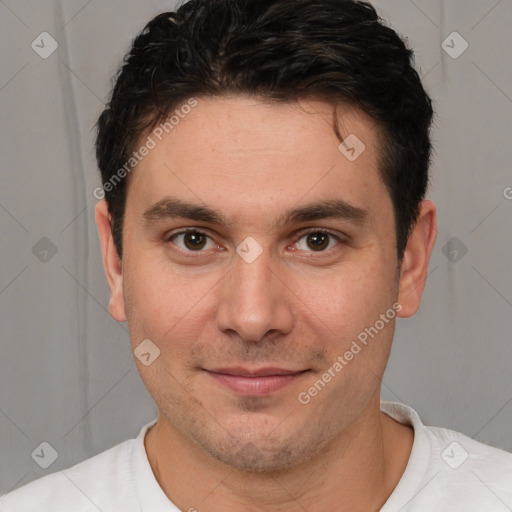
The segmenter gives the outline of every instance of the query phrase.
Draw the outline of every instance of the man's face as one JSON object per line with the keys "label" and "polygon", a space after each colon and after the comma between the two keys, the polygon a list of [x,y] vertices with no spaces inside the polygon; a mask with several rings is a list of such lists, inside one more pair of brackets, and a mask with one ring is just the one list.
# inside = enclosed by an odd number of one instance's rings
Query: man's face
{"label": "man's face", "polygon": [[[398,296],[396,242],[392,201],[377,171],[379,134],[367,117],[355,110],[338,110],[342,135],[354,134],[366,147],[354,161],[350,149],[341,152],[332,128],[332,105],[319,101],[303,101],[299,104],[269,104],[241,97],[228,99],[197,98],[198,105],[159,141],[129,177],[123,233],[122,294],[114,294],[111,310],[119,321],[128,318],[132,350],[149,338],[161,353],[148,367],[136,360],[143,380],[170,429],[198,443],[215,458],[238,468],[267,470],[284,468],[307,459],[355,424],[377,395],[392,341],[395,320],[381,321],[375,335],[375,323],[391,309]],[[176,201],[215,211],[222,221],[175,208],[171,203]],[[307,391],[331,368],[330,379],[311,393]],[[340,204],[335,216],[326,216],[323,206]],[[365,346],[356,337],[373,326]],[[342,369],[334,365],[342,356]],[[352,348],[353,358],[343,357]],[[303,215],[287,215],[301,209]],[[189,216],[170,215],[181,211]]]}

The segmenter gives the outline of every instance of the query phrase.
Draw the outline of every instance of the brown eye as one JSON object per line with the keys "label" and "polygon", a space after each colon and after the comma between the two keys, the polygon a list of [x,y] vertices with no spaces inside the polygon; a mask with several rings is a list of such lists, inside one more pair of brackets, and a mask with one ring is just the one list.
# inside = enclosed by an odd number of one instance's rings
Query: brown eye
{"label": "brown eye", "polygon": [[315,232],[317,233],[312,233],[307,236],[307,242],[309,247],[316,251],[319,250],[323,250],[328,247],[329,243],[329,237],[327,234],[320,232]]}
{"label": "brown eye", "polygon": [[191,250],[203,249],[206,243],[206,238],[203,234],[195,232],[191,232],[184,235],[184,242],[186,247]]}
{"label": "brown eye", "polygon": [[[298,248],[310,252],[325,252],[329,248],[333,246],[331,243],[334,239],[336,241],[335,246],[340,241],[339,237],[331,233],[320,230],[315,230],[304,234],[297,243]],[[301,241],[305,239],[305,243]]]}
{"label": "brown eye", "polygon": [[188,251],[199,252],[208,247],[206,247],[208,243],[214,244],[206,234],[199,231],[191,230],[177,233],[170,238],[169,241],[173,241],[177,246],[184,250]]}

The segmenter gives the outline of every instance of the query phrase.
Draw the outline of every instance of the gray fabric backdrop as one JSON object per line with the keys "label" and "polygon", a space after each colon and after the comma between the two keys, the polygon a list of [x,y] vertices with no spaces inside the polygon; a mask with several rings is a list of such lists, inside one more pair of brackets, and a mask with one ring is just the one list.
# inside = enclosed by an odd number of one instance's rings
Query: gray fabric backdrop
{"label": "gray fabric backdrop", "polygon": [[[109,295],[101,264],[98,238],[94,222],[94,188],[99,185],[93,150],[93,126],[105,102],[112,77],[133,36],[156,13],[175,7],[170,1],[100,0],[0,0],[0,251],[0,494],[93,455],[137,434],[141,426],[156,415],[156,409],[139,378],[132,359],[126,327],[115,322],[106,311]],[[508,0],[381,0],[374,3],[416,50],[418,66],[438,111],[434,137],[437,150],[430,196],[438,204],[440,228],[421,311],[413,319],[399,321],[394,347],[382,388],[384,398],[413,405],[426,423],[457,429],[480,441],[512,451],[512,385],[511,380],[512,334],[512,171],[512,65],[512,3]],[[57,459],[45,470],[35,455],[44,441],[55,448]]]}

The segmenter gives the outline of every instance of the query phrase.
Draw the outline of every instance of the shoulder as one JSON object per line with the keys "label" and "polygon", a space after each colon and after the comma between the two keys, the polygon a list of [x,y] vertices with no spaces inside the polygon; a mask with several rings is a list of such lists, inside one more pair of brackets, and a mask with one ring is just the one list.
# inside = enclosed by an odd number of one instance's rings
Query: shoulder
{"label": "shoulder", "polygon": [[399,422],[413,427],[415,434],[413,447],[408,466],[393,498],[401,503],[402,497],[408,504],[405,510],[419,510],[434,509],[441,511],[448,510],[452,511],[459,510],[471,511],[475,510],[512,510],[512,454],[501,449],[484,444],[462,433],[446,428],[424,425],[418,414],[409,406],[393,402],[381,402],[381,409]]}
{"label": "shoulder", "polygon": [[0,512],[43,512],[47,511],[58,512],[68,512],[71,508],[77,512],[83,512],[103,510],[111,510],[112,496],[116,496],[117,505],[123,505],[123,510],[130,511],[129,504],[134,502],[128,494],[133,486],[129,484],[132,478],[130,466],[130,459],[135,440],[131,439],[67,469],[53,473],[23,486],[0,498]]}
{"label": "shoulder", "polygon": [[426,434],[431,441],[433,457],[437,459],[447,481],[453,483],[459,482],[471,483],[475,492],[482,491],[486,488],[507,500],[509,505],[512,505],[512,454],[501,449],[484,444],[464,434],[449,429],[437,427],[425,427]]}

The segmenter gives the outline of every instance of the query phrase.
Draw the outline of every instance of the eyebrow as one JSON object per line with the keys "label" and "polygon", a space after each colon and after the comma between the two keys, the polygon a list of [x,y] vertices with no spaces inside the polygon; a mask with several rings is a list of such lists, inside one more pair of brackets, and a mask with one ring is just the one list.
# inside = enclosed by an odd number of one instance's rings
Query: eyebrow
{"label": "eyebrow", "polygon": [[[307,204],[290,210],[284,213],[278,221],[277,226],[323,219],[337,219],[349,221],[357,225],[363,225],[369,214],[368,210],[353,205],[342,199],[329,199]],[[143,214],[143,219],[146,224],[150,224],[168,219],[179,218],[200,222],[223,225],[227,227],[232,225],[221,212],[210,207],[191,203],[173,197],[166,197],[148,208]]]}

